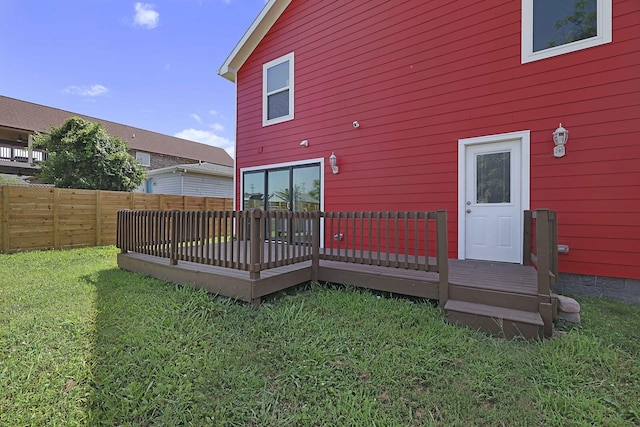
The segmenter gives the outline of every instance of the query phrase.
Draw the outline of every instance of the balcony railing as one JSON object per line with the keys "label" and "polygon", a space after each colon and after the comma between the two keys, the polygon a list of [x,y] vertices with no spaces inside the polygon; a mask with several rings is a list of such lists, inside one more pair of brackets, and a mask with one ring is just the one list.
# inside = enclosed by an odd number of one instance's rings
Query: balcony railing
{"label": "balcony railing", "polygon": [[46,151],[35,149],[31,149],[31,162],[30,161],[29,152],[28,148],[6,144],[0,144],[0,160],[19,163],[34,163],[36,164],[48,158]]}

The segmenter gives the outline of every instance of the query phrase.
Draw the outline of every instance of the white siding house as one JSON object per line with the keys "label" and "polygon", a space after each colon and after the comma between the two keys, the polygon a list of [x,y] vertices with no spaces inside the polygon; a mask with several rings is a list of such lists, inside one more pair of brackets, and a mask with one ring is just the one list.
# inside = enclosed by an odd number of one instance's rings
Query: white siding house
{"label": "white siding house", "polygon": [[230,198],[234,197],[233,180],[233,167],[208,163],[201,163],[197,164],[191,164],[179,165],[148,171],[146,181],[141,190],[148,193],[161,194],[188,195],[210,197],[219,197]]}

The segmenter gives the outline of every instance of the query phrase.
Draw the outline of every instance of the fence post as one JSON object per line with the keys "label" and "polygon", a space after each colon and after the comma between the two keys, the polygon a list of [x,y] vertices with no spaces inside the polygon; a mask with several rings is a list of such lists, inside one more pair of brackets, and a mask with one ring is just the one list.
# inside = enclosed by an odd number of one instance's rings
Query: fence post
{"label": "fence post", "polygon": [[96,213],[95,217],[96,237],[95,235],[96,246],[101,246],[102,242],[101,233],[101,191],[97,189],[96,194]]}
{"label": "fence post", "polygon": [[171,213],[170,219],[171,227],[170,253],[170,265],[177,265],[178,261],[179,242],[178,240],[180,224],[179,225],[178,211],[173,210]]}
{"label": "fence post", "polygon": [[[439,305],[443,308],[448,300],[448,289],[449,285],[448,278],[448,244],[447,221],[447,210],[438,210],[436,213],[436,252],[439,275]],[[428,256],[428,250],[426,255]]]}
{"label": "fence post", "polygon": [[55,249],[60,249],[60,234],[59,221],[60,201],[59,203],[60,197],[60,189],[54,187],[53,192],[53,245]]}
{"label": "fence post", "polygon": [[314,282],[318,282],[319,272],[320,232],[320,225],[321,211],[313,211],[312,214],[313,227],[312,234],[312,249],[311,280]]}
{"label": "fence post", "polygon": [[10,203],[9,192],[10,186],[3,186],[2,189],[3,198],[2,203],[2,209],[3,245],[3,253],[8,253],[10,249],[9,226],[9,201]]}
{"label": "fence post", "polygon": [[250,279],[259,279],[260,277],[261,266],[260,253],[260,247],[263,243],[260,237],[260,225],[262,221],[260,221],[262,215],[260,209],[252,209],[250,213],[250,235],[249,239],[250,251]]}
{"label": "fence post", "polygon": [[531,266],[531,226],[532,216],[530,210],[525,210],[523,213],[523,265],[527,266]]}

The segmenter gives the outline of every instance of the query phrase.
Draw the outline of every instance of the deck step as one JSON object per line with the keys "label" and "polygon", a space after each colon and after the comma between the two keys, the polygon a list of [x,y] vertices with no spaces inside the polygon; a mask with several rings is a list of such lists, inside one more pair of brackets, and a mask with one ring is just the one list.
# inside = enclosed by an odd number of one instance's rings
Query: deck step
{"label": "deck step", "polygon": [[544,332],[544,321],[539,313],[501,307],[464,301],[454,300],[448,300],[444,307],[448,322],[469,327],[473,329],[478,329],[493,335],[509,338],[520,336],[530,339],[541,338]]}
{"label": "deck step", "polygon": [[538,308],[538,298],[537,293],[525,294],[512,291],[505,291],[489,289],[473,286],[468,286],[456,284],[450,284],[449,289],[449,299],[459,301],[464,301],[519,310],[537,312]]}

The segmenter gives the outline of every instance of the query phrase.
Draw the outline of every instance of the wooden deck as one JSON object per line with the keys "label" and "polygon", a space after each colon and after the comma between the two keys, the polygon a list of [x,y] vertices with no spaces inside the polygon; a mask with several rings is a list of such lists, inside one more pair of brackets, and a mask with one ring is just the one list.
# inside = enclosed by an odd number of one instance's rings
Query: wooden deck
{"label": "wooden deck", "polygon": [[[555,301],[549,290],[549,285],[557,273],[557,254],[551,249],[555,230],[555,215],[549,211],[525,213],[525,221],[536,221],[535,240],[530,226],[525,228],[525,264],[534,262],[537,266],[480,261],[447,259],[446,212],[358,213],[286,213],[253,210],[238,212],[160,212],[128,211],[119,213],[118,263],[121,268],[179,284],[203,288],[210,292],[259,305],[264,296],[308,282],[329,282],[437,300],[444,311],[449,322],[507,337],[543,338],[552,336]],[[278,236],[278,241],[270,240],[271,229],[284,225],[291,235]],[[320,217],[325,219],[324,230],[320,226]],[[239,236],[233,236],[233,230],[240,230]],[[326,245],[319,244],[322,236]]]}
{"label": "wooden deck", "polygon": [[[543,321],[538,312],[536,270],[530,266],[479,261],[450,259],[449,264],[449,299],[444,307],[450,322],[465,324],[465,320],[478,324],[484,317],[486,325],[477,326],[494,334],[509,337],[520,335],[531,337],[542,336]],[[203,288],[212,293],[235,298],[258,305],[264,296],[311,281],[311,260],[265,270],[258,279],[252,279],[249,272],[240,270],[185,261],[172,266],[168,259],[137,253],[118,254],[118,263],[121,268],[179,284]],[[317,280],[436,300],[439,299],[439,273],[372,265],[347,263],[338,261],[320,260]],[[494,320],[497,315],[501,316],[499,321]]]}

